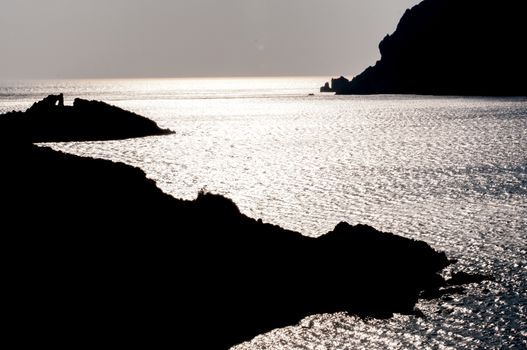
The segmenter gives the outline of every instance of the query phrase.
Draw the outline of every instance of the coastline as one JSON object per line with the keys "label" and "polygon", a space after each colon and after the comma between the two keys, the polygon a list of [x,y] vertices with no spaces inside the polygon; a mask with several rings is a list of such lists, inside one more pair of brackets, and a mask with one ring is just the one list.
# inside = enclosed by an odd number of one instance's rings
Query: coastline
{"label": "coastline", "polygon": [[[63,316],[49,324],[55,327],[69,327],[63,321],[66,315],[88,328],[94,322],[106,322],[100,317],[112,312],[112,322],[120,323],[116,334],[137,341],[128,331],[141,332],[145,343],[155,329],[175,323],[164,318],[169,314],[177,314],[184,322],[177,322],[178,334],[190,342],[206,330],[211,338],[206,345],[210,348],[226,348],[278,327],[291,325],[312,314],[343,311],[366,316],[389,317],[394,313],[420,313],[413,307],[423,291],[433,298],[449,293],[449,283],[437,273],[453,262],[424,243],[380,232],[368,226],[340,224],[331,232],[316,239],[250,218],[240,213],[236,205],[224,197],[203,192],[193,201],[178,200],[160,191],[152,180],[147,180],[141,170],[120,163],[73,156],[24,143],[4,143],[1,151],[7,168],[13,171],[2,174],[3,200],[10,205],[4,213],[7,227],[17,227],[9,236],[12,241],[11,257],[20,262],[11,272],[18,281],[13,300],[29,300],[35,296],[34,283],[39,284],[39,297],[21,307],[31,314]],[[79,285],[68,298],[59,292],[73,285]],[[203,313],[211,319],[211,326],[200,324]],[[315,256],[323,262],[316,265],[304,264]],[[91,285],[88,291],[79,287],[87,283]],[[145,319],[156,320],[153,324],[144,324]],[[104,288],[106,292],[94,293],[94,289]],[[317,276],[317,283],[313,285],[312,276]],[[92,299],[87,305],[78,302]],[[29,232],[23,236],[15,232]]]}

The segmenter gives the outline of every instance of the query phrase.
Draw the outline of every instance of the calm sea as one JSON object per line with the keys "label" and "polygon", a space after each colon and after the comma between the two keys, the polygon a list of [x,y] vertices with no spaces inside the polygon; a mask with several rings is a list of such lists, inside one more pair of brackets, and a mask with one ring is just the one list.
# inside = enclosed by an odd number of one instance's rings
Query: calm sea
{"label": "calm sea", "polygon": [[406,96],[335,96],[316,92],[326,78],[241,78],[234,79],[84,80],[56,81],[0,81],[0,112],[24,109],[47,94],[64,92],[67,104],[77,97],[101,100],[141,114],[175,131],[175,135],[118,141],[52,144],[53,148],[76,154],[120,161],[142,168],[166,192],[180,198],[193,199],[201,188],[231,197],[247,215],[313,236],[324,234],[340,221],[369,224],[379,229],[422,240],[460,260],[452,269],[492,274],[497,280],[466,288],[468,293],[419,304],[427,318],[397,316],[390,320],[363,320],[343,314],[319,315],[307,318],[298,326],[275,330],[235,349],[444,349],[527,348],[527,98],[477,98]]}

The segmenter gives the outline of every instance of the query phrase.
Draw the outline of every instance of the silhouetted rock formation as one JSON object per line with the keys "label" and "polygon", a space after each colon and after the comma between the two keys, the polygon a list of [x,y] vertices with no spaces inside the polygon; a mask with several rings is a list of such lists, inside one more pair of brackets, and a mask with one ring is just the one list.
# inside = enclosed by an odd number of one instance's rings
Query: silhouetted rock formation
{"label": "silhouetted rock formation", "polygon": [[[76,100],[73,107],[63,107],[63,95],[51,95],[24,112],[5,115],[0,124],[4,133],[13,133],[15,137],[0,138],[0,195],[7,276],[3,280],[3,292],[12,310],[3,310],[12,328],[5,331],[15,335],[21,345],[36,338],[39,345],[71,346],[72,342],[93,347],[102,343],[144,347],[177,346],[181,348],[224,349],[275,328],[294,324],[310,314],[342,311],[387,318],[394,312],[413,313],[418,296],[433,297],[458,290],[447,285],[478,281],[480,276],[457,274],[447,283],[438,273],[452,262],[425,243],[381,232],[367,226],[339,223],[332,232],[315,239],[249,218],[241,213],[232,201],[221,196],[201,192],[195,201],[178,200],[162,192],[140,169],[114,162],[74,156],[35,146],[26,141],[60,141],[165,133],[149,120],[100,102]],[[25,128],[16,129],[15,117],[21,119]],[[91,124],[84,129],[77,124],[88,118]],[[30,137],[24,139],[18,134],[30,129]],[[67,118],[80,118],[69,124]]]}
{"label": "silhouetted rock formation", "polygon": [[7,316],[14,329],[4,331],[20,332],[20,344],[24,344],[28,333],[42,345],[52,343],[55,347],[72,343],[85,345],[116,344],[155,347],[171,345],[181,348],[224,349],[275,328],[294,324],[310,314],[343,311],[388,318],[393,312],[412,313],[421,291],[435,291],[447,284],[438,273],[451,262],[425,243],[381,232],[367,226],[339,223],[332,232],[315,239],[246,217],[231,200],[215,195],[201,192],[195,201],[179,200],[165,194],[139,169],[119,163],[74,156],[27,144],[14,147],[2,143],[0,150],[3,165],[0,177],[3,235],[8,255],[3,257],[10,275],[4,279],[4,297],[15,310]]}
{"label": "silhouetted rock formation", "polygon": [[329,82],[326,82],[324,86],[319,90],[322,92],[336,92],[341,91],[346,88],[350,81],[344,77],[342,76],[338,78],[333,78],[331,81],[331,86],[330,88]]}
{"label": "silhouetted rock formation", "polygon": [[121,139],[154,135],[165,135],[173,132],[159,128],[156,123],[146,118],[103,102],[82,100],[78,98],[74,100],[73,106],[64,106],[63,94],[58,95],[51,95],[38,102],[34,103],[26,112],[11,112],[0,116],[0,138],[21,141],[36,142],[87,141]]}
{"label": "silhouetted rock formation", "polygon": [[377,63],[354,78],[349,84],[333,90],[338,94],[424,94],[449,95],[527,95],[527,56],[524,43],[527,36],[524,5],[522,1],[513,0],[495,1],[467,0],[425,0],[403,14],[394,34],[385,36],[379,46],[382,58]]}
{"label": "silhouetted rock formation", "polygon": [[326,82],[325,85],[320,88],[320,92],[322,93],[333,92],[332,88],[330,86],[329,82]]}
{"label": "silhouetted rock formation", "polygon": [[64,107],[64,98],[62,93],[58,95],[50,95],[46,97],[40,101],[34,103],[30,109],[31,111],[36,112],[34,111],[39,111],[43,113],[47,113],[49,110],[53,111],[54,107]]}

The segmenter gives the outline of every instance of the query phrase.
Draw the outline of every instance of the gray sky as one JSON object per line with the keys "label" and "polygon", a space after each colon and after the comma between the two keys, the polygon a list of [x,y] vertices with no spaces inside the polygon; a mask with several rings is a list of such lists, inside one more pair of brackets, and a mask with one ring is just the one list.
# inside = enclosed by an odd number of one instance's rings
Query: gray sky
{"label": "gray sky", "polygon": [[418,0],[0,0],[0,78],[62,78],[210,76],[355,75],[379,59],[378,42],[388,33],[392,33],[405,9],[417,4]]}

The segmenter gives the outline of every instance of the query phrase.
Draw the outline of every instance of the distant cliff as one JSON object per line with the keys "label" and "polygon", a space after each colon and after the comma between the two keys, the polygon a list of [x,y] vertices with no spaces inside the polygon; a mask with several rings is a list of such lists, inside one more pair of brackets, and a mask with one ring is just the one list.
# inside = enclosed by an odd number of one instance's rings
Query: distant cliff
{"label": "distant cliff", "polygon": [[423,94],[446,95],[527,95],[527,57],[525,46],[527,35],[527,27],[525,20],[524,2],[515,0],[493,1],[469,0],[424,0],[403,15],[394,33],[385,37],[379,45],[381,59],[374,65],[355,77],[350,82],[328,89],[339,94]]}

